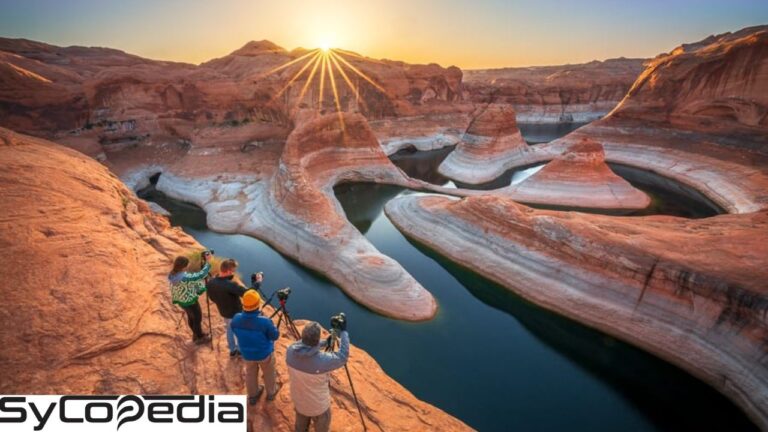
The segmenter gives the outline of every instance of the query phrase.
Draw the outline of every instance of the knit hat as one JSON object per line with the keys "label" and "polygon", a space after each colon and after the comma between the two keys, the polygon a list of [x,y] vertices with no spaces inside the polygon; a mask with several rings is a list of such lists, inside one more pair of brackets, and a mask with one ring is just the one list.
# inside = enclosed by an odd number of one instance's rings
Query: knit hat
{"label": "knit hat", "polygon": [[242,303],[244,311],[253,311],[259,308],[262,302],[261,298],[256,290],[250,289],[245,292],[245,293],[242,297]]}

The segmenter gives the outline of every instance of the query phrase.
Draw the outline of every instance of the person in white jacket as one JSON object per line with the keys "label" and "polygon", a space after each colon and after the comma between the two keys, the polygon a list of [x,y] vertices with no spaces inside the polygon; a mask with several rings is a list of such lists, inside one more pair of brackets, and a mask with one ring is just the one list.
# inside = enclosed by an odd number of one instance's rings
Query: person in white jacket
{"label": "person in white jacket", "polygon": [[329,373],[344,366],[349,356],[349,336],[346,330],[346,319],[340,329],[340,343],[338,352],[325,352],[325,340],[321,342],[321,326],[315,322],[308,323],[302,330],[302,340],[289,346],[286,355],[290,385],[290,391],[296,413],[295,432],[307,432],[312,422],[316,432],[328,432],[330,428],[331,418],[330,402]]}

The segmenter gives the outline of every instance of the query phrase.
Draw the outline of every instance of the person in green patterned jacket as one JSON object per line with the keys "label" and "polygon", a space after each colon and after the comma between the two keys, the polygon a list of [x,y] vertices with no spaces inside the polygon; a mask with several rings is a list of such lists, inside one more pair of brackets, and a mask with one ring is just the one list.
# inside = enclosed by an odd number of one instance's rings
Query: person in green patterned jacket
{"label": "person in green patterned jacket", "polygon": [[170,286],[173,304],[178,304],[186,312],[189,326],[193,333],[193,342],[197,344],[203,344],[210,340],[210,335],[204,333],[202,329],[202,311],[198,301],[199,295],[206,291],[204,279],[208,274],[211,267],[209,262],[210,256],[204,253],[202,257],[204,264],[200,271],[192,273],[187,272],[189,265],[189,258],[182,256],[178,256],[174,261],[173,268],[168,277],[171,287]]}

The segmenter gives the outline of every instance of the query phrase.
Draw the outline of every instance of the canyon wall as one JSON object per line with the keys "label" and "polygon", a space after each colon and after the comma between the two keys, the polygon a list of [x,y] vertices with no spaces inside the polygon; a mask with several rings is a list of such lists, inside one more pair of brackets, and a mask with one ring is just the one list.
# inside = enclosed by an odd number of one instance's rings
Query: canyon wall
{"label": "canyon wall", "polygon": [[643,59],[633,59],[619,58],[572,65],[507,68],[464,71],[464,95],[467,100],[480,103],[487,102],[511,104],[517,112],[517,122],[525,123],[589,122],[600,118],[612,110],[622,99],[643,69]]}
{"label": "canyon wall", "polygon": [[696,220],[662,216],[624,218],[529,209],[507,197],[490,195],[463,199],[409,196],[390,201],[385,210],[392,221],[409,236],[457,262],[484,275],[533,302],[635,344],[689,371],[730,397],[764,430],[768,425],[768,364],[766,358],[768,292],[766,288],[768,213],[768,124],[766,120],[768,25],[715,36],[680,47],[649,62],[621,103],[606,117],[553,142],[499,155],[497,162],[507,169],[571,157],[580,142],[594,141],[603,145],[606,161],[651,171],[697,190],[731,214]]}
{"label": "canyon wall", "polygon": [[[327,63],[336,65],[335,86],[331,85],[331,71],[326,73],[322,96],[319,89],[320,71],[302,99],[298,99],[309,75],[309,69],[302,69],[302,63],[311,59],[314,52],[301,49],[288,51],[267,41],[250,42],[229,55],[198,65],[148,60],[113,49],[77,47],[61,47],[20,39],[0,38],[0,126],[51,139],[103,160],[109,152],[135,146],[177,146],[182,148],[204,143],[209,135],[230,137],[242,145],[257,145],[272,141],[284,141],[293,126],[293,114],[301,109],[335,110],[334,86],[342,109],[360,112],[370,118],[417,115],[454,110],[453,103],[459,99],[462,73],[457,67],[444,68],[434,64],[420,65],[368,58],[339,49]],[[306,71],[297,79],[293,79],[300,70]],[[343,78],[339,70],[346,71]]]}

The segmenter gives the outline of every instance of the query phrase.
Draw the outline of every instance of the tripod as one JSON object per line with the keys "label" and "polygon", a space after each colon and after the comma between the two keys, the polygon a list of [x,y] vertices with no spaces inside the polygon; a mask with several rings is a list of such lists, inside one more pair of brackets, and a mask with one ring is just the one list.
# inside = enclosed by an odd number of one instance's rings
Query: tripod
{"label": "tripod", "polygon": [[289,313],[286,308],[286,303],[287,299],[279,298],[279,306],[273,313],[269,318],[271,319],[277,315],[278,315],[278,321],[276,326],[279,330],[281,324],[283,324],[283,319],[285,319],[284,324],[288,331],[297,340],[301,338],[300,333],[294,323]]}
{"label": "tripod", "polygon": [[[359,415],[364,431],[367,431],[367,427],[363,416],[350,373],[347,365],[345,362],[344,367],[352,392],[353,396]],[[328,336],[325,351],[328,352],[334,352],[337,343],[338,337],[335,329],[332,329],[330,335]]]}

